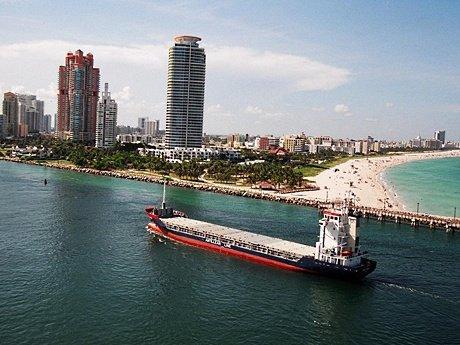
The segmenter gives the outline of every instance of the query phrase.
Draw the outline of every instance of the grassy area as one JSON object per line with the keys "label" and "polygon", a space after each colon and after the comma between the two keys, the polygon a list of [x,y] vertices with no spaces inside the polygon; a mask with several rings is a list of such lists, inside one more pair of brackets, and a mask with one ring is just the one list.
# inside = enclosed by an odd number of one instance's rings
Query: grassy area
{"label": "grassy area", "polygon": [[347,156],[345,157],[339,157],[328,160],[320,164],[310,164],[300,167],[299,166],[296,170],[301,171],[304,177],[312,177],[317,175],[323,171],[333,167],[340,164],[344,163],[351,159],[355,159],[358,157],[352,156]]}
{"label": "grassy area", "polygon": [[304,177],[312,177],[317,175],[323,171],[328,169],[319,165],[306,165],[301,167],[296,168],[296,170],[301,172],[302,173]]}

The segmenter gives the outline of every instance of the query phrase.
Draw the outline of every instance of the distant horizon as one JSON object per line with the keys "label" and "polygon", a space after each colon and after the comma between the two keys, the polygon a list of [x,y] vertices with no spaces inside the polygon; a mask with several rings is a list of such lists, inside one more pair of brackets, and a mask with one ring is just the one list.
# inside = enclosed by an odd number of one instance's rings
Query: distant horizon
{"label": "distant horizon", "polygon": [[[203,4],[196,2],[126,2],[122,1],[80,2],[84,11],[77,11],[71,2],[65,2],[58,8],[48,2],[0,0],[4,30],[0,44],[0,93],[8,91],[33,94],[45,102],[45,114],[56,114],[58,67],[64,63],[66,52],[80,50],[93,53],[96,67],[101,69],[101,86],[107,81],[119,106],[119,125],[133,125],[141,115],[165,122],[167,54],[175,36],[182,33],[199,36],[207,54],[204,129],[206,133],[244,133],[252,131],[277,135],[303,132],[342,138],[374,137],[392,140],[403,140],[420,136],[429,138],[435,130],[446,129],[450,141],[460,141],[460,69],[458,65],[460,28],[456,24],[460,14],[460,4],[430,1],[422,3],[369,3],[364,1],[317,3],[306,4],[300,1],[268,5],[264,2]],[[191,18],[187,15],[192,8],[200,14]],[[81,24],[69,26],[69,21]]]}

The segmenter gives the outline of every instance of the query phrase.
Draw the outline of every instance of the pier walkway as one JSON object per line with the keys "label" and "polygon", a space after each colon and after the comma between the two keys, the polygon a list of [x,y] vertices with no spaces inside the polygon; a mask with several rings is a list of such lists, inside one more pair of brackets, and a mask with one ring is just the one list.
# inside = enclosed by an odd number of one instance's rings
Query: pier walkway
{"label": "pier walkway", "polygon": [[375,218],[381,221],[400,223],[407,223],[414,227],[421,226],[425,226],[431,228],[445,229],[447,232],[456,231],[460,231],[460,219],[451,217],[440,216],[410,211],[403,211],[383,209],[358,206],[352,206],[351,208],[353,213],[358,216]]}

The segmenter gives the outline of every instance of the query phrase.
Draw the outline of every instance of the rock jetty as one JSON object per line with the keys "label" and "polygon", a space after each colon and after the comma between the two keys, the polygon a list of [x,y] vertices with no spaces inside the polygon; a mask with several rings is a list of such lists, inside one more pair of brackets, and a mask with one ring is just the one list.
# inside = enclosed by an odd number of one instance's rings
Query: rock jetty
{"label": "rock jetty", "polygon": [[[273,201],[302,206],[306,206],[316,208],[320,210],[333,207],[334,203],[314,199],[310,199],[268,191],[230,186],[217,185],[206,182],[193,181],[165,178],[158,176],[147,175],[131,170],[116,171],[77,167],[69,165],[58,164],[47,161],[25,160],[21,160],[17,158],[4,157],[0,157],[0,159],[13,162],[25,164],[41,166],[58,169],[101,176],[120,178],[145,182],[163,184],[166,180],[166,185],[171,186],[236,196]],[[408,211],[386,210],[355,205],[357,206],[351,206],[351,210],[356,216],[371,217],[383,221],[391,221],[397,223],[406,223],[415,227],[420,226],[426,226],[432,228],[443,229],[449,232],[460,231],[460,219],[456,218],[425,214],[421,214]]]}

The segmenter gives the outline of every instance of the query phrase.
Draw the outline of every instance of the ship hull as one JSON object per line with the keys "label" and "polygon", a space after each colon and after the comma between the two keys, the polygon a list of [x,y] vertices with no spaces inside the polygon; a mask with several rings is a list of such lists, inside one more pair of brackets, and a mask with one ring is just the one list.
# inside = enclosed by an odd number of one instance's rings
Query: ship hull
{"label": "ship hull", "polygon": [[159,224],[152,218],[153,222],[148,224],[148,231],[153,234],[176,242],[195,247],[200,248],[218,253],[232,256],[259,264],[291,271],[308,273],[350,280],[359,280],[363,278],[374,270],[376,265],[375,261],[363,259],[363,264],[355,268],[347,267],[321,262],[311,257],[304,257],[297,261],[293,261],[264,254],[233,246],[225,246],[218,244],[208,242],[204,239],[191,235],[175,231]]}

